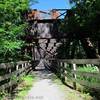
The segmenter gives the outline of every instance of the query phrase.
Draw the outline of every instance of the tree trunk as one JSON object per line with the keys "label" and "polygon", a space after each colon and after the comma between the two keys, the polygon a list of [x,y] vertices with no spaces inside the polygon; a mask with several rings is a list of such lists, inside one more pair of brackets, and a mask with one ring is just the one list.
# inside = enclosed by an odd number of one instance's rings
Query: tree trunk
{"label": "tree trunk", "polygon": [[80,40],[86,53],[87,57],[92,59],[96,58],[100,58],[100,56],[97,52],[95,48],[94,49],[92,42],[91,44],[90,38],[81,38]]}
{"label": "tree trunk", "polygon": [[77,45],[78,40],[77,42],[77,40],[73,40],[73,43],[71,53],[71,59],[74,59],[75,57],[75,53]]}

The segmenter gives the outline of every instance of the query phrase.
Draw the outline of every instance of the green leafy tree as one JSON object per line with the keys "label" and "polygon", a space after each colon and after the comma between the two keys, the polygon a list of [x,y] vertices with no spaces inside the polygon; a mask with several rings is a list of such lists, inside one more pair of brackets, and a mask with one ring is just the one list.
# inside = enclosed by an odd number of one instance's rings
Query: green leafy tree
{"label": "green leafy tree", "polygon": [[[100,14],[99,10],[100,12],[100,0],[70,0],[70,1],[73,5],[73,6],[68,12],[65,19],[64,24],[62,24],[62,30],[69,35],[70,35],[71,38],[76,37],[74,38],[78,38],[81,42],[84,49],[86,53],[88,58],[100,58],[99,54],[96,51],[91,41],[90,42],[90,38],[96,38],[94,39],[98,38],[99,40],[100,36],[100,20],[99,18]],[[66,26],[66,30],[65,28]]]}
{"label": "green leafy tree", "polygon": [[20,49],[24,43],[25,42],[21,40],[20,37],[20,36],[25,34],[25,29],[27,28],[27,24],[24,17],[24,13],[29,9],[29,3],[30,1],[33,2],[35,1],[33,0],[0,0],[0,61],[7,61],[16,59],[20,52]]}

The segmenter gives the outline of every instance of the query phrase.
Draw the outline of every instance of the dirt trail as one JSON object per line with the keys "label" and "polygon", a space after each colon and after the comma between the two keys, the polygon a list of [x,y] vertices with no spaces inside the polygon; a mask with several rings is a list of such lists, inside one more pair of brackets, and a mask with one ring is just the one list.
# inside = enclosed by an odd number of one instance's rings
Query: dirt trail
{"label": "dirt trail", "polygon": [[37,77],[37,82],[34,83],[33,86],[26,97],[26,99],[24,100],[66,100],[64,98],[64,94],[61,92],[56,83],[54,83],[52,79],[54,76],[55,75],[46,69],[44,67],[42,63],[41,62],[38,66],[42,65],[40,66],[42,67],[37,67],[37,71],[34,72],[36,77]]}
{"label": "dirt trail", "polygon": [[[33,83],[33,87],[31,89],[28,93],[28,94],[25,98],[25,100],[85,100],[87,99],[83,99],[82,95],[79,92],[72,89],[62,84],[58,78],[56,77],[57,76],[45,68],[42,61],[41,61],[39,65],[36,67],[36,71],[33,72],[33,75],[35,72],[35,76],[37,79],[35,83]],[[59,84],[58,82],[59,80]]]}

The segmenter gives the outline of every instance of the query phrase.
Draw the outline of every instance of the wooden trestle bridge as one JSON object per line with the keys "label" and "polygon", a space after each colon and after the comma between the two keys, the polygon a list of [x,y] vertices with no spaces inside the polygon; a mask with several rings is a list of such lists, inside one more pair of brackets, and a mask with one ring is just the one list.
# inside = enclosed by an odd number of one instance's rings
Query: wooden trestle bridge
{"label": "wooden trestle bridge", "polygon": [[[83,35],[82,37],[78,34],[75,36],[71,34],[62,33],[59,29],[60,29],[60,24],[65,21],[64,19],[66,18],[67,20],[68,15],[70,15],[70,10],[66,9],[54,9],[49,12],[39,11],[35,9],[36,10],[29,11],[28,14],[25,15],[26,20],[29,24],[27,31],[28,34],[25,36],[21,38],[26,41],[26,45],[22,48],[22,54],[31,56],[31,60],[27,61],[21,61],[14,63],[15,62],[8,63],[4,63],[0,64],[0,69],[5,70],[3,69],[7,69],[4,76],[0,76],[0,82],[2,82],[1,87],[0,85],[0,90],[3,89],[11,87],[15,84],[18,83],[18,78],[22,75],[26,74],[30,70],[35,69],[35,68],[38,64],[40,60],[44,60],[45,65],[52,71],[58,75],[58,76],[62,81],[62,82],[67,84],[67,79],[69,79],[73,82],[73,86],[71,86],[75,89],[77,88],[76,83],[78,83],[82,85],[87,86],[90,88],[99,88],[100,90],[100,83],[96,82],[93,83],[83,79],[84,80],[77,78],[79,75],[84,78],[84,77],[89,78],[93,77],[96,80],[100,80],[100,59],[96,59],[98,55],[96,53],[92,46],[91,42],[90,42],[89,38],[82,39]],[[73,59],[75,54],[75,50],[78,44],[82,47],[81,44],[83,44],[83,48],[85,47],[87,57],[92,59]],[[95,73],[91,72],[82,72],[77,70],[80,64],[82,65],[86,65],[97,66],[98,72]],[[16,78],[17,76],[17,80],[13,80],[9,78],[14,75]],[[68,47],[71,46],[73,50],[72,52],[70,48]],[[3,83],[4,80],[7,80],[6,83]],[[59,51],[62,49],[62,52]],[[61,17],[64,16],[64,18]],[[77,49],[80,50],[80,48]],[[90,51],[90,52],[87,51],[91,50]],[[89,45],[90,43],[90,47]],[[92,52],[92,56],[91,54]],[[84,58],[84,54],[83,57]],[[93,58],[94,56],[94,60]]]}

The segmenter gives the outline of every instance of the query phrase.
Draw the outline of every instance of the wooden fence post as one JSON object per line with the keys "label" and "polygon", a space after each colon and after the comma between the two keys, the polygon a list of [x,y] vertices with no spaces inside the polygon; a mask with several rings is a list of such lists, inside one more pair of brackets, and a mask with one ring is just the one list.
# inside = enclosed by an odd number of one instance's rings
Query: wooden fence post
{"label": "wooden fence post", "polygon": [[[10,78],[9,83],[8,93],[11,93],[12,89],[12,85],[11,87],[12,82],[12,78]],[[12,71],[10,67],[9,70],[10,75]],[[11,77],[12,77],[12,76],[11,75]],[[10,95],[9,94],[9,96],[10,96]]]}
{"label": "wooden fence post", "polygon": [[[73,71],[76,71],[76,64],[72,64],[73,68]],[[73,85],[73,87],[76,91],[76,82],[74,80]],[[77,74],[73,73],[73,77],[76,81],[76,75]]]}
{"label": "wooden fence post", "polygon": [[64,62],[59,63],[61,64],[61,79],[63,83],[65,82],[65,78],[64,71]]}
{"label": "wooden fence post", "polygon": [[62,65],[62,62],[59,62],[60,72],[60,79],[62,79],[62,67],[61,69]]}
{"label": "wooden fence post", "polygon": [[59,78],[61,77],[61,74],[60,69],[61,71],[60,67],[60,63],[61,62],[57,61],[57,67],[58,65],[57,69],[57,73]]}
{"label": "wooden fence post", "polygon": [[[16,65],[16,72],[19,68],[19,65]],[[17,76],[17,82],[18,80],[19,72],[18,74],[17,72],[16,78]]]}
{"label": "wooden fence post", "polygon": [[65,62],[63,62],[62,65],[62,82],[65,83]]}
{"label": "wooden fence post", "polygon": [[67,63],[65,61],[64,66],[64,74],[66,77],[67,73]]}
{"label": "wooden fence post", "polygon": [[[22,63],[21,66],[21,70],[24,70],[24,63]],[[21,76],[22,78],[24,75],[24,71]]]}
{"label": "wooden fence post", "polygon": [[28,62],[25,62],[25,67],[26,69],[27,65],[26,63]]}
{"label": "wooden fence post", "polygon": [[17,66],[16,64],[16,70],[20,69],[19,68],[18,64]]}
{"label": "wooden fence post", "polygon": [[24,69],[24,63],[22,63],[22,69]]}

